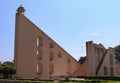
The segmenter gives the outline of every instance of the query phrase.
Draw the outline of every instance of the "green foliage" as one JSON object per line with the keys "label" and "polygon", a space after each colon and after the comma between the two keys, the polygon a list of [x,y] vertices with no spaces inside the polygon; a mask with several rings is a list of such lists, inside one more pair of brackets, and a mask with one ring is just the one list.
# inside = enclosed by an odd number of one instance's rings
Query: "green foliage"
{"label": "green foliage", "polygon": [[120,81],[120,77],[118,76],[78,76],[78,78],[82,78],[92,80],[111,80]]}
{"label": "green foliage", "polygon": [[81,80],[77,81],[68,81],[70,82],[63,81],[59,83],[120,83],[120,81],[114,81],[108,80],[110,81],[102,80]]}
{"label": "green foliage", "polygon": [[45,81],[45,83],[49,82],[49,83],[54,81],[50,79],[48,79],[37,78],[27,79],[23,79],[17,78],[12,80],[16,80],[28,82],[39,82],[44,83]]}
{"label": "green foliage", "polygon": [[118,45],[114,47],[115,51],[116,52],[120,53],[120,45]]}
{"label": "green foliage", "polygon": [[81,64],[83,64],[86,60],[86,56],[82,57],[80,57],[79,62]]}
{"label": "green foliage", "polygon": [[3,70],[3,68],[1,64],[0,65],[0,74],[2,74]]}
{"label": "green foliage", "polygon": [[115,47],[114,46],[115,58],[118,63],[119,61],[120,63],[120,45],[119,45]]}
{"label": "green foliage", "polygon": [[70,79],[69,75],[68,77],[67,75],[65,78],[65,81],[69,81]]}
{"label": "green foliage", "polygon": [[44,80],[46,81],[36,80],[36,81],[29,79],[25,80],[24,78],[24,80],[12,79],[0,79],[0,83],[54,83],[53,79],[52,81]]}
{"label": "green foliage", "polygon": [[11,62],[7,62],[9,61],[5,62],[1,64],[0,65],[0,75],[3,75],[3,78],[7,78],[9,76],[10,77],[17,72],[16,71],[16,70],[13,63]]}
{"label": "green foliage", "polygon": [[9,61],[5,61],[7,62],[4,62],[1,64],[5,65],[14,66],[14,63]]}

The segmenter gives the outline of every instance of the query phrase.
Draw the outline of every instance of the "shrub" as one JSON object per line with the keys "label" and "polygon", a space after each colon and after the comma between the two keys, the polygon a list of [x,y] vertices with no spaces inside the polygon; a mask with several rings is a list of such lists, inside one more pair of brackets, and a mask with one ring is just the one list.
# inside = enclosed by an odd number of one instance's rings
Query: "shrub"
{"label": "shrub", "polygon": [[67,75],[65,78],[65,81],[69,81],[70,79],[69,75],[68,77]]}

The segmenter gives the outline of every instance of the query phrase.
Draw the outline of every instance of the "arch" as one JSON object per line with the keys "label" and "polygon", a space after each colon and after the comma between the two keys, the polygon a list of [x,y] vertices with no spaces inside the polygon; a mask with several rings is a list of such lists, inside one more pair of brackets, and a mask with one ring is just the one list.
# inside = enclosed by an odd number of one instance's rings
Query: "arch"
{"label": "arch", "polygon": [[39,62],[37,64],[37,72],[38,74],[42,74],[42,64],[43,63]]}
{"label": "arch", "polygon": [[104,71],[104,75],[108,75],[108,69],[105,65],[103,71]]}
{"label": "arch", "polygon": [[54,53],[55,52],[51,51],[49,53],[49,59],[51,62],[54,58]]}
{"label": "arch", "polygon": [[109,57],[110,59],[110,65],[113,65],[113,55],[111,53]]}
{"label": "arch", "polygon": [[70,75],[71,73],[71,64],[69,62],[67,65],[67,74]]}
{"label": "arch", "polygon": [[38,60],[42,60],[42,50],[40,49],[38,49],[37,54],[37,58]]}
{"label": "arch", "polygon": [[110,75],[113,76],[114,75],[114,71],[112,66],[110,69]]}
{"label": "arch", "polygon": [[54,70],[54,66],[51,62],[51,64],[49,64],[49,74],[53,74]]}
{"label": "arch", "polygon": [[67,59],[67,63],[71,63],[71,58],[69,56]]}
{"label": "arch", "polygon": [[62,56],[63,55],[59,52],[58,51],[57,55],[60,59]]}
{"label": "arch", "polygon": [[49,46],[49,48],[54,48],[54,47],[53,43],[50,43]]}
{"label": "arch", "polygon": [[40,47],[41,47],[43,43],[43,39],[42,36],[38,36],[37,41],[37,46]]}

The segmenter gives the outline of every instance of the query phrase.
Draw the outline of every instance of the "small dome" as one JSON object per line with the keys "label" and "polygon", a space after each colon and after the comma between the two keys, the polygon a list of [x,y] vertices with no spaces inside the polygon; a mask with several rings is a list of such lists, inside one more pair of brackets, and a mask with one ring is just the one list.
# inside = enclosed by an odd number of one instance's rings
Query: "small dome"
{"label": "small dome", "polygon": [[16,11],[18,12],[16,13],[24,13],[25,10],[23,6],[22,8],[22,4]]}

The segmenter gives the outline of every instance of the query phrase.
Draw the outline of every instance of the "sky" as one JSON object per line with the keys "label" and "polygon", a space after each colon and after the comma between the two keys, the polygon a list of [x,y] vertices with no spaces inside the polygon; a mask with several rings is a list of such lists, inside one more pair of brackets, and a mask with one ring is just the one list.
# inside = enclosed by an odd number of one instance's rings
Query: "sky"
{"label": "sky", "polygon": [[14,47],[15,27],[15,14],[17,9],[21,4],[25,9],[25,16],[29,19],[42,30],[71,55],[77,60],[82,56],[86,56],[86,44],[85,46],[86,41],[92,41],[97,44],[102,43],[106,48],[110,47],[114,47],[120,44],[120,37],[119,39],[120,33],[120,0],[30,0],[0,0],[1,5],[0,6],[0,11],[1,9],[0,16],[0,60],[1,62],[8,61],[12,61],[14,58]]}

